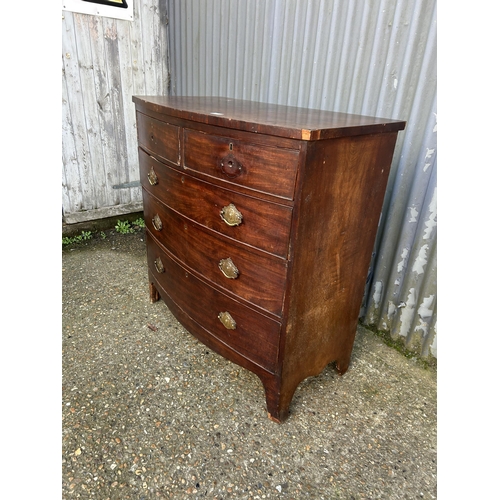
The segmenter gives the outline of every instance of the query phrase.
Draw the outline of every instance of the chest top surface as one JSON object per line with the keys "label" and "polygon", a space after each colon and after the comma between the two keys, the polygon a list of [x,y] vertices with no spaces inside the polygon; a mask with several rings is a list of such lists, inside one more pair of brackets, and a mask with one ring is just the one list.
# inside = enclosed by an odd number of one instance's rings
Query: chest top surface
{"label": "chest top surface", "polygon": [[217,126],[252,132],[308,141],[396,131],[403,130],[406,122],[396,120],[314,109],[296,107],[214,96],[174,96],[133,96],[138,111],[163,114],[181,119]]}

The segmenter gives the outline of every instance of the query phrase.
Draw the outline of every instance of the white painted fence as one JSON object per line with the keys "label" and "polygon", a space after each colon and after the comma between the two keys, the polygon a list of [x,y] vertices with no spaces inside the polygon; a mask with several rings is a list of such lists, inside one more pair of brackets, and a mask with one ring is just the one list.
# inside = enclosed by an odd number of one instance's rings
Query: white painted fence
{"label": "white painted fence", "polygon": [[63,68],[62,125],[62,204],[64,220],[69,223],[95,219],[142,210],[142,197],[138,182],[139,176],[135,116],[132,94],[168,94],[169,80],[166,4],[160,0],[142,0],[134,2],[134,16],[133,21],[62,11],[62,64]]}

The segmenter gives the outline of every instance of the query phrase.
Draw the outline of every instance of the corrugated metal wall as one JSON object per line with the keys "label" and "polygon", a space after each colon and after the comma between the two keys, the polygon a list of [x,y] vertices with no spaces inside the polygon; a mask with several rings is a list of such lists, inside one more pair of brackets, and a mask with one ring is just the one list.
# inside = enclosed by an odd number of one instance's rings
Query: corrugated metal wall
{"label": "corrugated metal wall", "polygon": [[62,204],[64,220],[69,223],[99,218],[142,210],[142,195],[139,187],[127,187],[127,183],[138,184],[139,175],[134,103],[131,97],[135,94],[168,94],[169,75],[166,3],[162,0],[142,0],[134,3],[134,21],[128,21],[62,11],[62,163]]}
{"label": "corrugated metal wall", "polygon": [[172,70],[172,94],[177,95],[218,95],[266,102],[324,109],[407,120],[407,129],[399,136],[361,315],[364,322],[391,333],[394,338],[405,337],[408,346],[424,356],[437,356],[436,339],[437,298],[436,291],[436,180],[437,158],[436,131],[436,0],[409,1],[385,0],[320,0],[316,1],[280,0],[167,0]]}

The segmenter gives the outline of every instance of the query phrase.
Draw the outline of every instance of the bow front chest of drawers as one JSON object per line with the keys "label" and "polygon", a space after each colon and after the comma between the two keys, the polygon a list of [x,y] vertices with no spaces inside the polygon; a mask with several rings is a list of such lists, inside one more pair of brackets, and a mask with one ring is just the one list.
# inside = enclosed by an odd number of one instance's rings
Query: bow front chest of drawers
{"label": "bow front chest of drawers", "polygon": [[284,421],[297,385],[307,377],[318,374],[332,361],[341,375],[348,369],[358,317],[398,131],[404,129],[405,122],[215,97],[133,96],[136,109],[141,183],[143,190],[150,295],[151,301],[163,300],[181,324],[209,348],[257,375],[263,383],[269,418]]}

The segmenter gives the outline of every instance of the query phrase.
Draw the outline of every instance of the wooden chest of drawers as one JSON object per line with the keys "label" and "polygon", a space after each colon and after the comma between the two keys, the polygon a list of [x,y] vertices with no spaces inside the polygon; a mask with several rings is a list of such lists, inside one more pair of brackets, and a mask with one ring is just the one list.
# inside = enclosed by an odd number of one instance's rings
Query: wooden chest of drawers
{"label": "wooden chest of drawers", "polygon": [[404,129],[405,122],[214,97],[181,97],[133,96],[136,108],[141,182],[143,188],[151,301],[162,298],[182,325],[211,349],[258,375],[264,385],[268,414],[275,421],[285,420],[296,387],[306,377],[319,374],[330,361],[342,375],[348,368],[364,288],[398,131]]}

